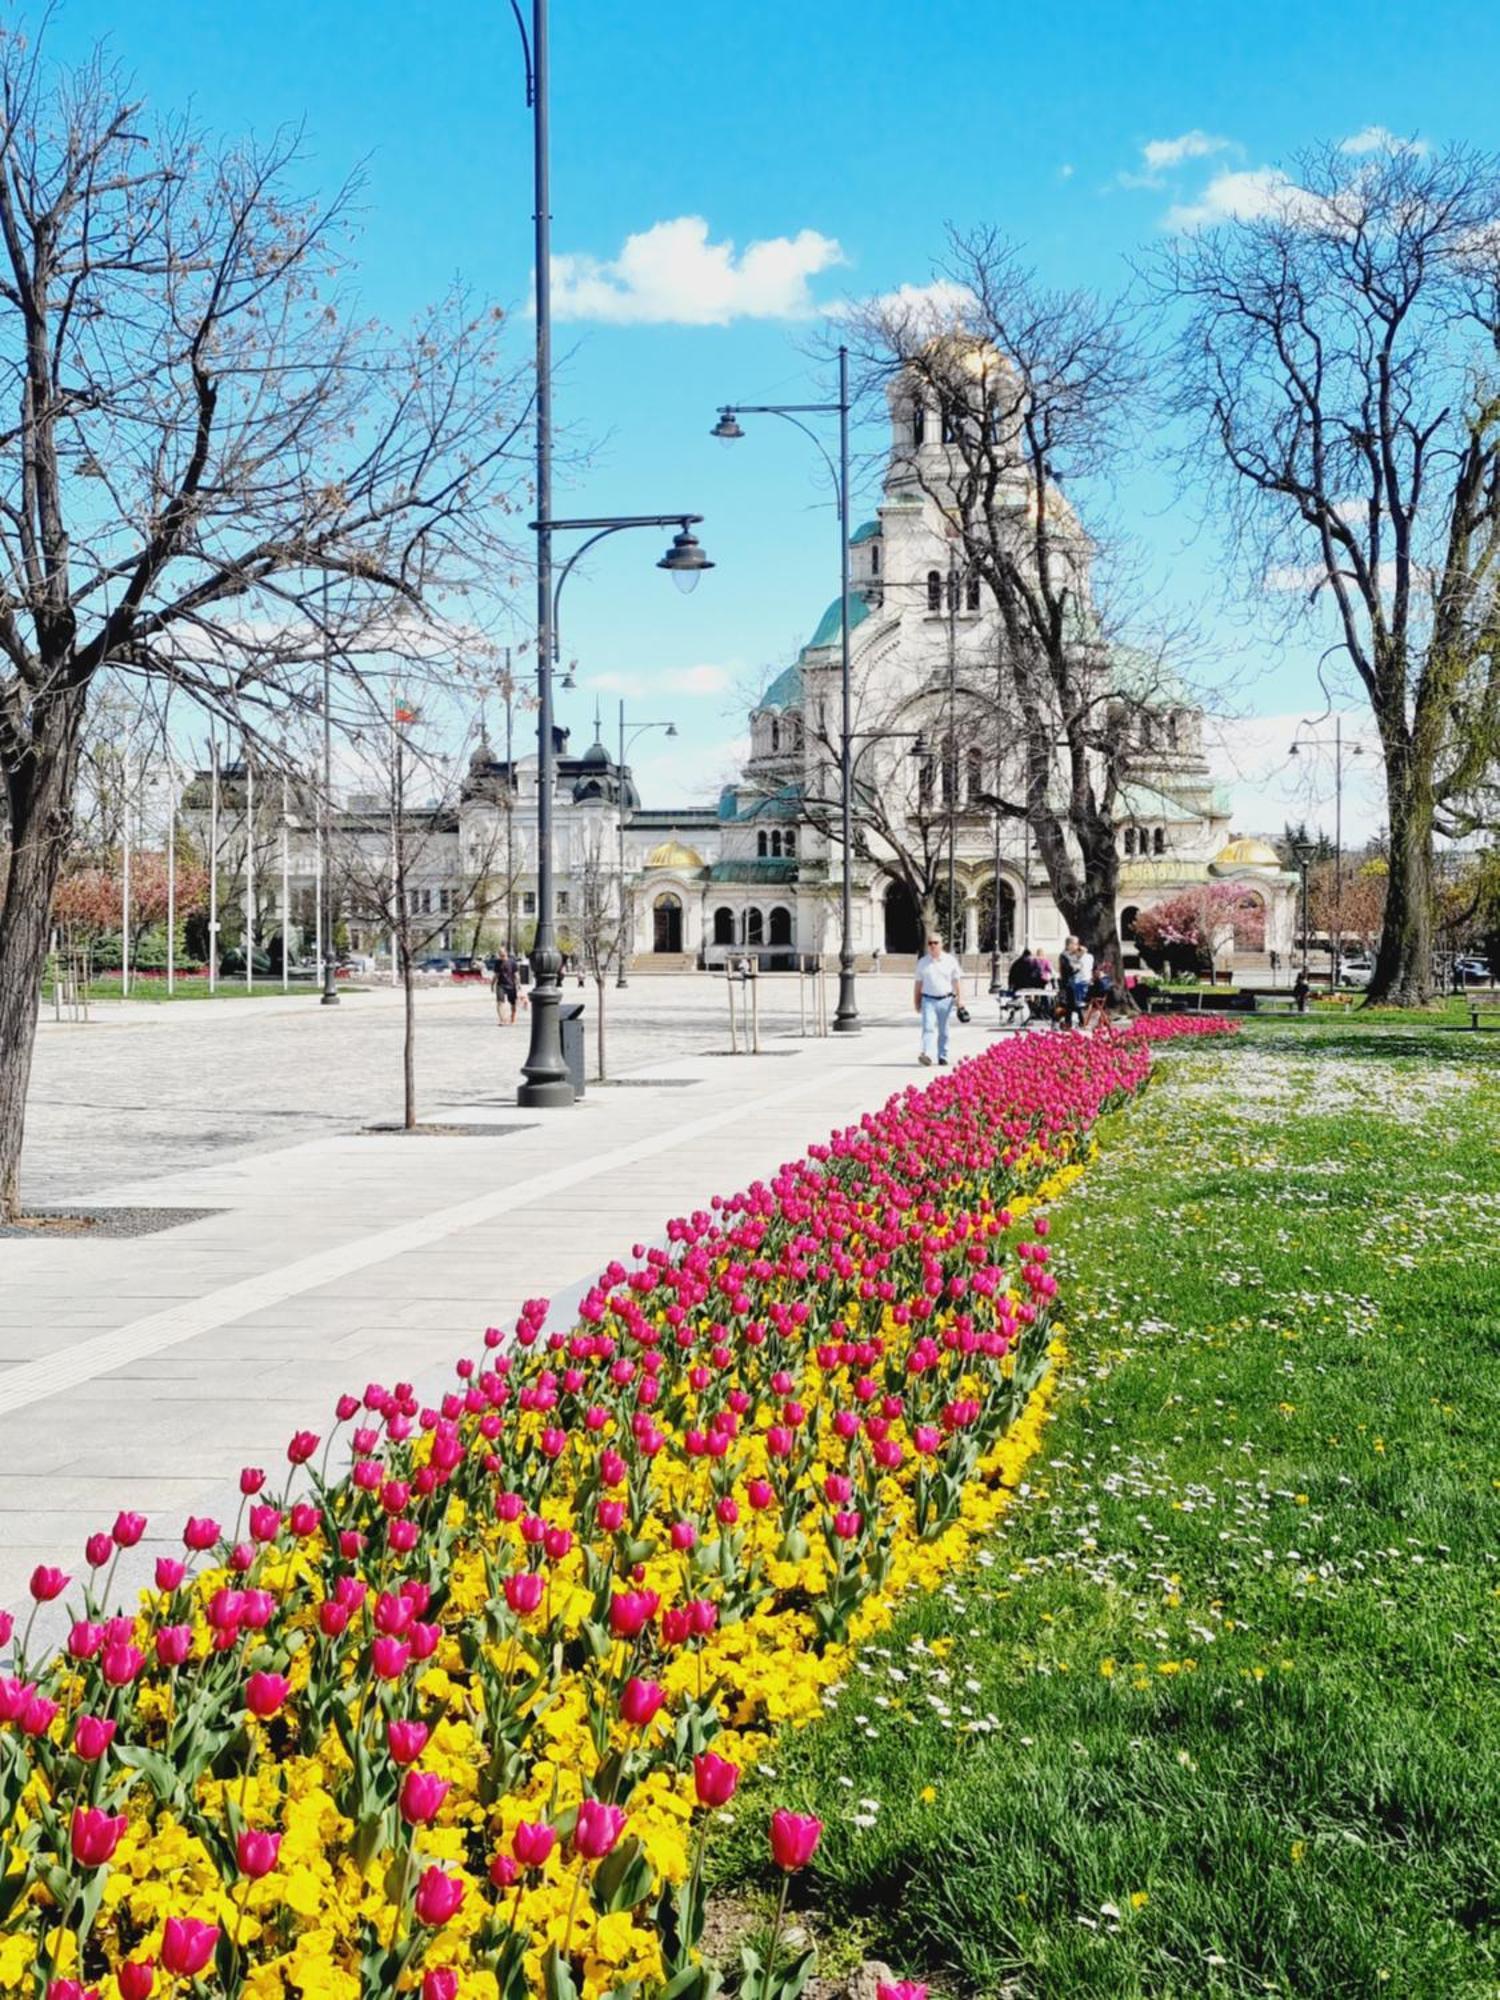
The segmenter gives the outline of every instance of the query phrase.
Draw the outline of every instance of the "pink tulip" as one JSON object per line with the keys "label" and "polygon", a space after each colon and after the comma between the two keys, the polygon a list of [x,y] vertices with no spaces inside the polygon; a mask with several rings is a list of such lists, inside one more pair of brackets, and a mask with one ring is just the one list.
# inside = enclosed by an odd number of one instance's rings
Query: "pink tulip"
{"label": "pink tulip", "polygon": [[50,1602],[59,1597],[67,1587],[71,1578],[56,1567],[38,1566],[33,1571],[29,1581],[30,1594],[36,1603]]}
{"label": "pink tulip", "polygon": [[186,1565],[178,1559],[160,1556],[155,1563],[155,1583],[158,1590],[170,1594],[180,1588],[186,1574]]}
{"label": "pink tulip", "polygon": [[148,2000],[152,1992],[155,1978],[155,1960],[146,1959],[142,1960],[127,1960],[118,1967],[116,1977],[120,1992],[121,2000]]}
{"label": "pink tulip", "polygon": [[414,1902],[415,1915],[420,1922],[431,1927],[440,1927],[454,1916],[464,1900],[465,1885],[436,1866],[429,1866],[421,1875]]}
{"label": "pink tulip", "polygon": [[70,1840],[73,1857],[83,1867],[93,1868],[106,1864],[113,1856],[126,1829],[126,1815],[111,1816],[95,1807],[79,1807],[74,1810],[71,1821]]}
{"label": "pink tulip", "polygon": [[95,1761],[107,1751],[116,1733],[118,1725],[115,1720],[80,1714],[75,1721],[73,1743],[74,1752],[81,1759],[88,1762]]}
{"label": "pink tulip", "polygon": [[285,1702],[291,1690],[290,1681],[282,1674],[271,1672],[258,1672],[250,1675],[245,1688],[245,1705],[249,1712],[263,1721],[275,1716]]}
{"label": "pink tulip", "polygon": [[538,1868],[544,1864],[552,1851],[555,1841],[555,1828],[545,1823],[530,1823],[522,1821],[517,1825],[512,1841],[515,1856],[523,1867]]}
{"label": "pink tulip", "polygon": [[239,1833],[236,1844],[236,1857],[241,1874],[251,1881],[261,1880],[272,1872],[277,1864],[282,1834],[246,1828]]}
{"label": "pink tulip", "polygon": [[429,1739],[430,1732],[427,1726],[418,1720],[392,1719],[387,1723],[387,1744],[393,1762],[402,1767],[410,1766],[421,1754]]}
{"label": "pink tulip", "polygon": [[69,1656],[78,1660],[88,1660],[94,1658],[101,1649],[104,1642],[104,1633],[102,1625],[83,1620],[74,1623],[69,1633],[66,1645]]}
{"label": "pink tulip", "polygon": [[524,1617],[536,1611],[542,1603],[545,1587],[544,1580],[538,1572],[522,1571],[508,1576],[504,1583],[504,1593],[508,1607],[517,1617]]}
{"label": "pink tulip", "polygon": [[20,1726],[24,1734],[33,1738],[40,1738],[47,1735],[59,1711],[59,1703],[39,1694],[34,1694],[19,1717]]}
{"label": "pink tulip", "polygon": [[420,1991],[422,2000],[456,2000],[459,1990],[459,1975],[456,1969],[449,1967],[429,1967],[424,1974]]}
{"label": "pink tulip", "polygon": [[138,1678],[146,1662],[146,1654],[139,1648],[129,1644],[108,1646],[104,1651],[101,1660],[101,1669],[104,1679],[109,1685],[119,1687],[130,1685]]}
{"label": "pink tulip", "polygon": [[379,1636],[372,1641],[371,1656],[373,1669],[380,1679],[395,1680],[403,1673],[410,1659],[410,1648],[404,1641],[388,1636]]}
{"label": "pink tulip", "polygon": [[665,1699],[665,1692],[658,1684],[633,1676],[626,1683],[620,1696],[620,1712],[623,1720],[631,1727],[643,1728],[652,1721],[661,1708]]}
{"label": "pink tulip", "polygon": [[399,1806],[402,1817],[410,1825],[426,1824],[435,1819],[450,1788],[450,1782],[431,1774],[412,1768],[406,1771],[399,1795]]}
{"label": "pink tulip", "polygon": [[248,1498],[256,1496],[261,1490],[264,1484],[266,1475],[263,1469],[256,1467],[246,1467],[241,1470],[239,1481],[239,1489],[242,1496]]}
{"label": "pink tulip", "polygon": [[807,1866],[818,1844],[822,1830],[822,1822],[815,1817],[780,1809],[772,1815],[769,1832],[772,1855],[775,1865],[787,1873],[796,1872]]}
{"label": "pink tulip", "polygon": [[179,1667],[184,1664],[191,1654],[193,1637],[191,1625],[162,1626],[155,1634],[154,1645],[157,1661],[161,1667],[169,1669]]}
{"label": "pink tulip", "polygon": [[97,1569],[110,1562],[115,1552],[115,1544],[109,1534],[101,1532],[89,1536],[85,1545],[85,1557],[90,1567]]}
{"label": "pink tulip", "polygon": [[592,1799],[585,1799],[579,1806],[572,1841],[574,1851],[584,1858],[597,1860],[610,1853],[618,1842],[627,1820],[627,1814],[623,1808]]}
{"label": "pink tulip", "polygon": [[121,1512],[117,1514],[112,1533],[112,1539],[120,1549],[134,1548],[142,1538],[148,1525],[147,1517],[139,1513]]}
{"label": "pink tulip", "polygon": [[702,1752],[695,1756],[693,1762],[695,1789],[698,1802],[711,1808],[721,1807],[731,1799],[737,1787],[739,1771],[735,1764],[711,1752]]}
{"label": "pink tulip", "polygon": [[876,1981],[876,2000],[927,2000],[928,1987],[920,1982],[902,1980],[893,1982]]}
{"label": "pink tulip", "polygon": [[304,1430],[295,1433],[287,1447],[287,1459],[294,1466],[306,1463],[315,1453],[320,1442],[318,1434]]}
{"label": "pink tulip", "polygon": [[610,1599],[609,1616],[611,1633],[617,1638],[632,1638],[637,1636],[656,1615],[660,1600],[656,1593],[651,1591],[628,1591],[614,1594]]}
{"label": "pink tulip", "polygon": [[193,1919],[169,1917],[164,1926],[161,1958],[162,1968],[178,1978],[193,1978],[205,1968],[212,1958],[219,1939],[219,1927]]}
{"label": "pink tulip", "polygon": [[193,1552],[203,1552],[214,1547],[220,1538],[221,1531],[218,1522],[206,1517],[190,1517],[184,1529],[183,1538],[186,1547]]}

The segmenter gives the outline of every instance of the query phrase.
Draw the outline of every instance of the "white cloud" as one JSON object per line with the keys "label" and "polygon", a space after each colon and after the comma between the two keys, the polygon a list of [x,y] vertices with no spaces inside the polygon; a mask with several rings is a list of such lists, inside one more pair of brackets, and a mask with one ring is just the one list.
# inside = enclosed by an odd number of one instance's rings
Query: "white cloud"
{"label": "white cloud", "polygon": [[[1234,833],[1277,837],[1286,823],[1303,819],[1332,835],[1334,828],[1334,781],[1333,722],[1330,716],[1311,727],[1300,712],[1241,718],[1205,717],[1205,749],[1229,796]],[[1343,832],[1346,847],[1361,845],[1384,826],[1386,815],[1378,739],[1368,718],[1360,713],[1344,713]],[[1294,739],[1303,744],[1296,758],[1289,754]]]}
{"label": "white cloud", "polygon": [[585,319],[638,324],[725,325],[738,318],[805,318],[819,310],[809,288],[809,279],[847,260],[837,240],[807,228],[795,235],[752,241],[738,254],[732,241],[710,242],[707,219],[689,215],[657,223],[628,237],[615,259],[599,259],[587,253],[559,254],[553,261],[553,310],[558,319]]}
{"label": "white cloud", "polygon": [[1141,156],[1148,174],[1156,175],[1176,167],[1188,160],[1209,157],[1229,149],[1232,142],[1225,138],[1211,135],[1197,128],[1173,138],[1150,140],[1141,147]]}
{"label": "white cloud", "polygon": [[1058,170],[1058,179],[1065,181],[1070,179],[1074,176],[1076,169],[1072,163],[1063,163]]}
{"label": "white cloud", "polygon": [[[974,313],[977,301],[968,287],[947,279],[937,279],[925,284],[904,284],[875,298],[874,304],[885,312],[897,315],[913,330],[937,332],[946,331],[962,323]],[[830,309],[836,314],[844,308]]]}
{"label": "white cloud", "polygon": [[666,690],[690,697],[701,697],[722,694],[730,688],[731,678],[728,669],[712,664],[703,664],[670,671],[662,678],[661,686]]}
{"label": "white cloud", "polygon": [[1215,174],[1196,201],[1174,204],[1168,211],[1163,225],[1170,230],[1188,230],[1210,226],[1228,220],[1248,220],[1274,214],[1294,219],[1310,198],[1279,168],[1225,170]]}
{"label": "white cloud", "polygon": [[1377,123],[1368,125],[1341,142],[1339,150],[1346,155],[1363,156],[1379,152],[1425,154],[1429,149],[1427,142],[1420,140],[1404,140],[1398,137],[1385,126]]}

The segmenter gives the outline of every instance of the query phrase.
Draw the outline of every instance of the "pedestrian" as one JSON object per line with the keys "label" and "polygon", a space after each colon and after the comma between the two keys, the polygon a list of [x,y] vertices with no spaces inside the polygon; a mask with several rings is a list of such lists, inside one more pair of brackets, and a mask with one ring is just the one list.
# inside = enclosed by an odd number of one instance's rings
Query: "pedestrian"
{"label": "pedestrian", "polygon": [[1081,1026],[1094,982],[1095,960],[1091,950],[1075,938],[1070,940],[1073,962],[1073,987],[1074,1009]]}
{"label": "pedestrian", "polygon": [[1297,1010],[1301,1014],[1306,1014],[1310,993],[1310,984],[1305,967],[1299,968],[1293,988],[1293,995]]}
{"label": "pedestrian", "polygon": [[947,1065],[950,1022],[955,1011],[963,1018],[961,984],[962,974],[958,959],[945,950],[938,934],[927,936],[924,954],[918,960],[914,985],[914,1009],[921,1019],[921,1041],[919,1061],[922,1066],[932,1066],[935,1056],[939,1064]]}
{"label": "pedestrian", "polygon": [[516,962],[508,950],[502,949],[497,958],[493,981],[499,1024],[509,1025],[515,1022],[518,997],[518,970]]}

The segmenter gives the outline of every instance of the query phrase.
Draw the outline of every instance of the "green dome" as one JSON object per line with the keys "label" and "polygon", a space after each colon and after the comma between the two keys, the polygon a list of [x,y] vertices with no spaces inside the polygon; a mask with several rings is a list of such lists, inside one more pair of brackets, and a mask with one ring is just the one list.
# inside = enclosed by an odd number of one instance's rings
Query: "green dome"
{"label": "green dome", "polygon": [[772,708],[785,709],[800,704],[803,692],[802,681],[799,666],[794,664],[788,667],[773,680],[764,693],[758,705],[762,709]]}
{"label": "green dome", "polygon": [[851,546],[859,546],[879,536],[881,532],[881,527],[878,520],[871,520],[862,524],[851,536]]}
{"label": "green dome", "polygon": [[[835,598],[826,610],[804,652],[835,644],[839,640],[841,627],[840,601]],[[869,605],[865,598],[857,592],[851,592],[848,599],[848,621],[851,632],[869,615]]]}

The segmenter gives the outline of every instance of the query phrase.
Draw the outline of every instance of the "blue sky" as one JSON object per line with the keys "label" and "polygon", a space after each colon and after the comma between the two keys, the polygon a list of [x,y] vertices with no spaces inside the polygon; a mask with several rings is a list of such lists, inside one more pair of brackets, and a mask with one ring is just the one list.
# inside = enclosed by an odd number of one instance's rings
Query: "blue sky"
{"label": "blue sky", "polygon": [[[1359,0],[1337,12],[1275,1],[1217,6],[1081,0],[1066,9],[885,0],[838,8],[765,0],[661,10],[609,0],[554,0],[554,246],[560,262],[558,418],[587,461],[558,482],[559,513],[698,511],[716,571],[686,600],[655,572],[656,537],[620,536],[569,584],[564,637],[581,675],[562,717],[586,742],[595,698],[678,721],[678,745],[647,737],[638,760],[649,799],[695,797],[724,767],[742,727],[743,693],[791,655],[837,588],[837,547],[810,446],[770,419],[734,449],[706,437],[719,401],[809,400],[827,391],[807,353],[821,307],[928,277],[946,224],[998,223],[1054,283],[1118,289],[1129,257],[1181,222],[1254,197],[1258,176],[1308,143],[1384,127],[1399,135],[1500,146],[1500,104],[1474,80],[1500,74],[1500,15],[1442,0],[1423,11]],[[73,55],[104,34],[160,108],[192,103],[205,126],[226,133],[305,123],[309,186],[327,187],[364,164],[360,281],[370,310],[401,321],[457,276],[516,311],[516,359],[529,347],[530,143],[514,29],[505,1],[252,0],[210,9],[197,0],[68,0],[52,32],[57,53]],[[1209,611],[1215,648],[1236,677],[1235,708],[1268,719],[1236,729],[1233,750],[1246,824],[1278,825],[1287,715],[1310,709],[1312,643],[1271,643],[1229,609],[1214,539],[1158,475],[1142,470],[1120,496],[1163,598]],[[1379,817],[1354,787],[1353,824]]]}

